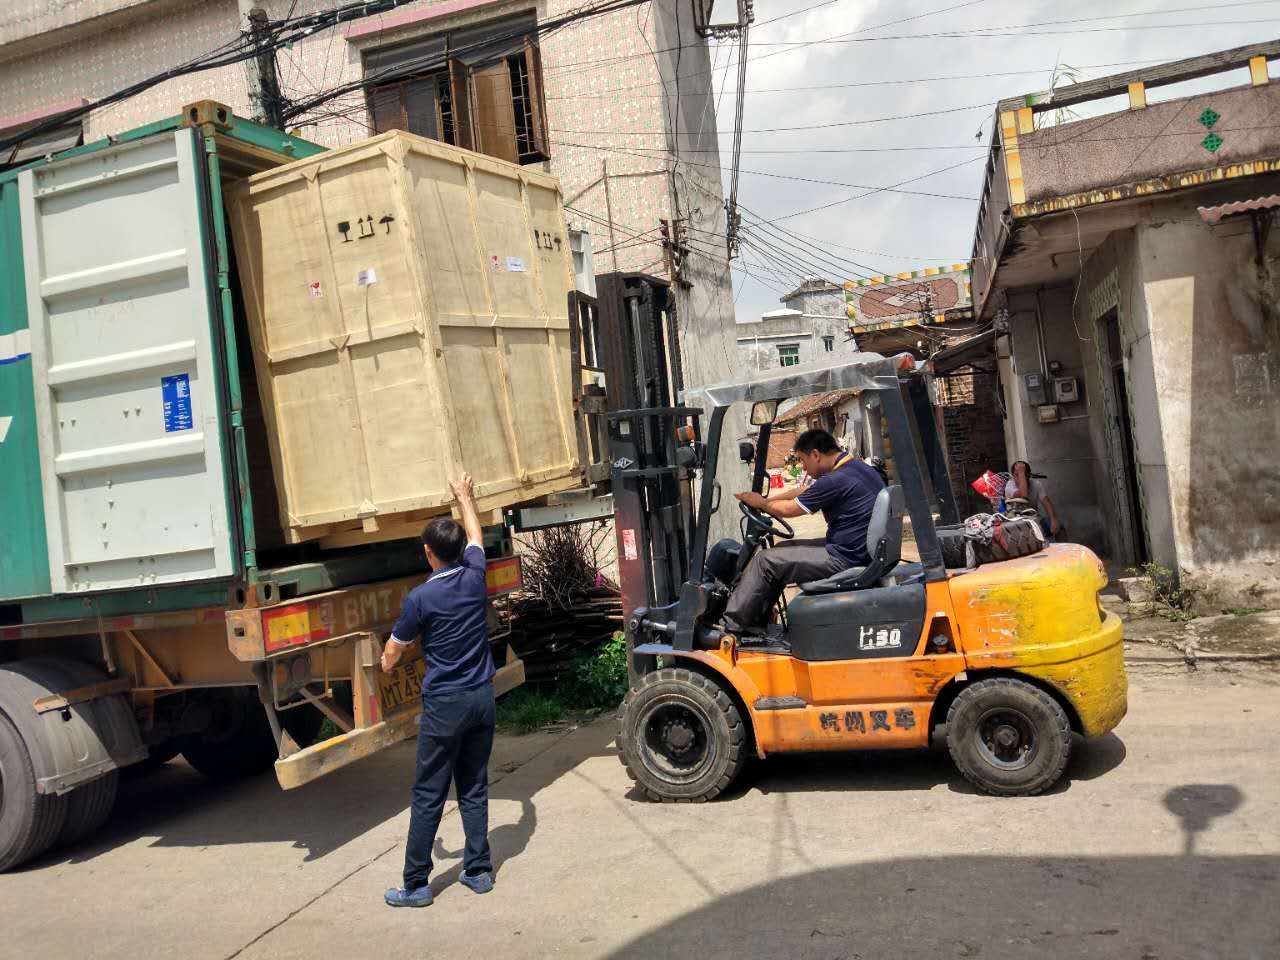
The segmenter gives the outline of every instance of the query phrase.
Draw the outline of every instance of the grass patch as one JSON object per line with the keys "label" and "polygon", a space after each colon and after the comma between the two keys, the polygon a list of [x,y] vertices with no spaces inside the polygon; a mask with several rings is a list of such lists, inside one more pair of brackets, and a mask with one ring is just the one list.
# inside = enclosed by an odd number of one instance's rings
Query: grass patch
{"label": "grass patch", "polygon": [[1256,607],[1237,607],[1224,609],[1222,613],[1240,617],[1266,612],[1266,608]]}
{"label": "grass patch", "polygon": [[521,687],[502,697],[496,705],[496,723],[499,728],[522,734],[529,733],[564,719],[569,711],[561,697],[527,687]]}
{"label": "grass patch", "polygon": [[616,708],[628,690],[626,650],[624,636],[620,633],[594,653],[575,658],[560,681],[538,687],[526,686],[516,689],[497,702],[497,726],[513,732],[527,733],[577,715],[588,715]]}
{"label": "grass patch", "polygon": [[1153,562],[1149,562],[1131,571],[1145,581],[1153,598],[1144,605],[1145,616],[1159,616],[1171,622],[1185,622],[1196,618],[1196,603],[1198,591],[1183,583],[1176,572]]}

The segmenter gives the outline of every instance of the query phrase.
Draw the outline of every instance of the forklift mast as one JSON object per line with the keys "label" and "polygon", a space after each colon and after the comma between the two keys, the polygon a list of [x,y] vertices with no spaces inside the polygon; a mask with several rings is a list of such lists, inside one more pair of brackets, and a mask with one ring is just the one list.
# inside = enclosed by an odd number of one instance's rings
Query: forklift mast
{"label": "forklift mast", "polygon": [[[642,274],[613,273],[597,277],[598,303],[597,359],[607,381],[607,412],[618,563],[624,617],[637,608],[672,602],[689,575],[694,518],[691,479],[695,452],[701,450],[698,410],[677,405],[684,383],[674,296],[667,282]],[[694,445],[681,445],[676,432],[683,427]]]}

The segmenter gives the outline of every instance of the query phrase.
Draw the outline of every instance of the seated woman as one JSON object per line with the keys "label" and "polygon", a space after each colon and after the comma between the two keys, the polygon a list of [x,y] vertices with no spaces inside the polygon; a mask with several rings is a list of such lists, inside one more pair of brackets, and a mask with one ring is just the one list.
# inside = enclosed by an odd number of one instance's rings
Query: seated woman
{"label": "seated woman", "polygon": [[1021,499],[1027,501],[1037,512],[1043,530],[1047,539],[1051,541],[1057,536],[1061,528],[1055,509],[1042,480],[1034,478],[1032,468],[1027,461],[1016,461],[1012,466],[1012,477],[1005,485],[1003,498],[1007,504],[1010,500]]}

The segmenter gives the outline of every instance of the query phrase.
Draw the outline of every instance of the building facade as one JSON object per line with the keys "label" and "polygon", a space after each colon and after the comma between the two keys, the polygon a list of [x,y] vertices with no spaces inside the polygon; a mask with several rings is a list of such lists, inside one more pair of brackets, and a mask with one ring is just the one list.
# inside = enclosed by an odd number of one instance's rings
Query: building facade
{"label": "building facade", "polygon": [[[1265,120],[1280,109],[1280,87],[1270,82],[1268,63],[1280,56],[1280,43],[1271,42],[1002,102],[975,241],[973,286],[976,312],[996,325],[993,352],[1007,409],[1006,435],[1009,452],[1045,474],[1071,540],[1084,542],[1125,567],[1153,561],[1199,583],[1230,607],[1280,599],[1280,381],[1280,319],[1276,264],[1280,242],[1271,229],[1280,190],[1280,133]],[[1039,129],[1036,114],[1118,94],[1131,98],[1126,111]],[[1146,88],[1208,74],[1241,85],[1148,105]]]}
{"label": "building facade", "polygon": [[[725,217],[708,44],[696,31],[688,0],[659,0],[530,34],[529,28],[582,10],[574,0],[423,0],[309,35],[274,54],[287,130],[325,146],[344,146],[391,128],[403,129],[551,172],[562,184],[569,229],[590,233],[595,273],[642,272],[671,280],[684,344],[684,377],[688,386],[725,379],[733,373],[734,326],[730,269],[723,244]],[[46,0],[15,0],[0,11],[0,139],[182,64],[228,50],[240,40],[245,10],[256,6],[273,22],[335,8],[328,0]],[[0,168],[170,117],[195,100],[217,100],[244,117],[254,116],[253,67],[245,60],[162,82],[0,157]],[[731,411],[728,428],[746,431],[740,412]]]}
{"label": "building facade", "polygon": [[851,355],[857,351],[846,317],[843,287],[820,278],[811,277],[805,279],[797,288],[781,298],[783,308],[765,313],[756,321],[739,324],[736,329],[738,368],[743,373]]}

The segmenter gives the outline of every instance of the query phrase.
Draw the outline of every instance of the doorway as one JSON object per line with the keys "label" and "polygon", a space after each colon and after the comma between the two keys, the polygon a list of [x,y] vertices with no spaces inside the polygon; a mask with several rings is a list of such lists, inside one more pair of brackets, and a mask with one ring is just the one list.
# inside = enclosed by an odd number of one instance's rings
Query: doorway
{"label": "doorway", "polygon": [[1151,559],[1146,533],[1139,482],[1139,466],[1134,442],[1118,309],[1112,308],[1099,322],[1105,336],[1107,385],[1113,401],[1108,410],[1113,434],[1118,445],[1119,462],[1114,480],[1117,495],[1121,502],[1122,521],[1126,526],[1135,566],[1145,564]]}

